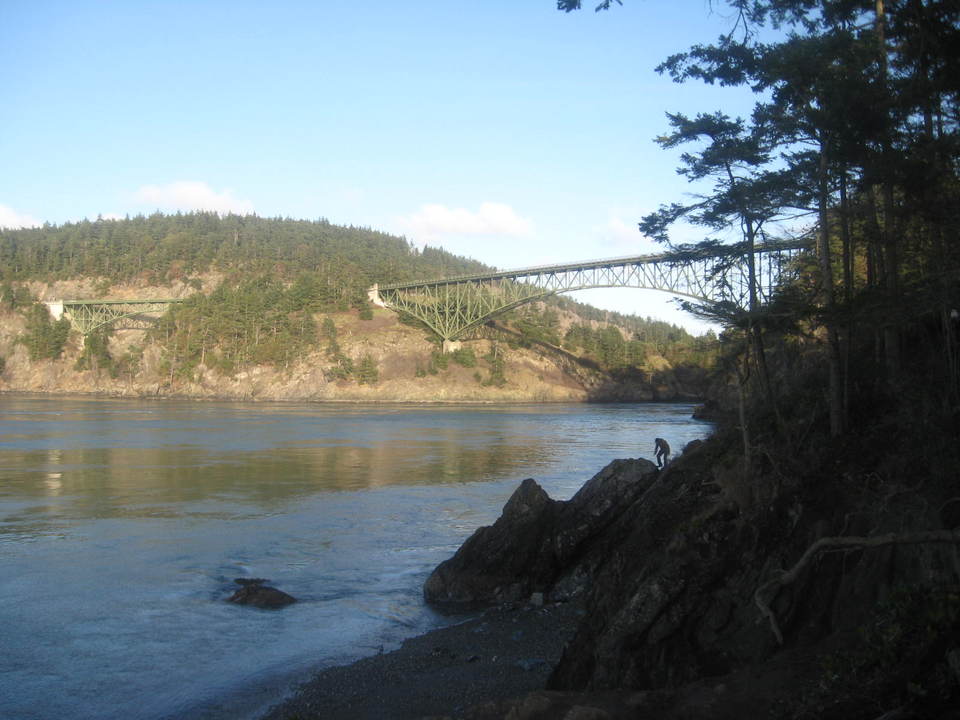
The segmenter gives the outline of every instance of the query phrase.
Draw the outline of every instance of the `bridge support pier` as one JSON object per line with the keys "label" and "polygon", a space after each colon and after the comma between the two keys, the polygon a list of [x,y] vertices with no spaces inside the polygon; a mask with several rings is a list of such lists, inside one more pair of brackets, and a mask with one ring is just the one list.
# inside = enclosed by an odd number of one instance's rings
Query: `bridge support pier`
{"label": "bridge support pier", "polygon": [[388,308],[387,304],[380,298],[378,284],[374,284],[371,288],[368,289],[368,300],[376,306],[383,308]]}
{"label": "bridge support pier", "polygon": [[50,314],[54,320],[58,321],[64,316],[64,305],[63,301],[45,301],[44,303],[47,307]]}

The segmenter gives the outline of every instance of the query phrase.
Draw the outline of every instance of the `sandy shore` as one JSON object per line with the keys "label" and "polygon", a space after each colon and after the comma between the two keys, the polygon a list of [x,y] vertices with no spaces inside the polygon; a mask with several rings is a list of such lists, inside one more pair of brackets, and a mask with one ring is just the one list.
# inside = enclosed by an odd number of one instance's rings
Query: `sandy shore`
{"label": "sandy shore", "polygon": [[327,720],[403,720],[428,717],[460,717],[471,707],[515,697],[543,688],[546,680],[576,628],[582,610],[576,604],[552,604],[541,607],[532,606],[492,609],[477,618],[409,639],[396,651],[362,659],[348,666],[328,668],[300,688],[296,695],[267,713],[263,720],[305,720],[312,718]]}

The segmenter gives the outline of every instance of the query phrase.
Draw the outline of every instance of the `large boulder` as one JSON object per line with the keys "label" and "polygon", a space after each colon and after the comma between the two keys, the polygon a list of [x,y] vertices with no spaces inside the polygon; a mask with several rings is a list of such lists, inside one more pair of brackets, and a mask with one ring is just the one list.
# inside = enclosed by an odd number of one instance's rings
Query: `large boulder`
{"label": "large boulder", "polygon": [[532,479],[525,479],[505,505],[502,515],[493,526],[480,528],[465,542],[454,556],[437,567],[424,584],[424,596],[428,602],[468,607],[518,599],[540,588],[554,573],[552,554],[548,550],[553,529],[557,503]]}
{"label": "large boulder", "polygon": [[565,581],[559,595],[570,596],[583,589],[583,580],[588,575],[579,568],[593,555],[588,550],[599,532],[646,490],[658,475],[656,467],[647,460],[616,460],[593,478],[569,501],[555,501],[532,479],[524,480],[505,505],[502,515],[492,526],[480,528],[465,542],[454,556],[437,567],[423,586],[426,601],[436,604],[469,607],[526,600],[534,593],[549,593],[562,577]]}

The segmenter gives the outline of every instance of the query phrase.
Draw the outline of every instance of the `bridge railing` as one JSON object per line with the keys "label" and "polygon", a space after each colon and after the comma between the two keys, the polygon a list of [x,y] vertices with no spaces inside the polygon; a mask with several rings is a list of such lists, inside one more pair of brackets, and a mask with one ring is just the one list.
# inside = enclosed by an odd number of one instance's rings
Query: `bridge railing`
{"label": "bridge railing", "polygon": [[[425,281],[414,281],[376,285],[369,290],[369,299],[377,305],[413,316],[428,326],[446,342],[455,340],[492,317],[519,305],[552,295],[575,290],[603,287],[631,287],[663,291],[701,301],[729,301],[742,305],[750,295],[748,250],[745,244],[698,247],[671,252],[529,267],[511,270],[461,275]],[[758,244],[753,248],[755,277],[761,301],[766,301],[780,280],[789,259],[795,254],[810,247],[805,241],[779,241]]]}
{"label": "bridge railing", "polygon": [[[396,290],[431,285],[440,285],[489,280],[501,278],[510,279],[517,279],[530,276],[616,266],[673,263],[685,263],[693,261],[715,259],[745,255],[747,249],[745,243],[739,243],[652,254],[598,259],[571,263],[551,264],[491,272],[459,275],[436,279],[377,284],[379,290]],[[799,240],[759,242],[754,247],[754,254],[805,250],[810,249],[811,245],[808,241]]]}
{"label": "bridge railing", "polygon": [[62,317],[69,319],[72,326],[85,336],[98,328],[126,319],[134,321],[140,329],[157,320],[149,315],[165,312],[170,305],[183,302],[183,298],[154,298],[150,299],[118,300],[114,299],[68,300],[49,301],[45,302],[52,316],[58,320]]}

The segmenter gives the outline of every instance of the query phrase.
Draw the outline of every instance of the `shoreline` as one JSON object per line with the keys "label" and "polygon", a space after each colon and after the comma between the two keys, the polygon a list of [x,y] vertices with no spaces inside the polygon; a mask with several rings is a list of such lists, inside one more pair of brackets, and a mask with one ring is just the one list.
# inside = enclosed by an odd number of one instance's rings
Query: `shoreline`
{"label": "shoreline", "polygon": [[322,669],[287,698],[257,716],[258,720],[321,720],[413,720],[429,717],[460,717],[542,689],[584,613],[580,603],[571,602],[542,605],[501,606],[489,609],[477,616],[406,639],[398,649],[360,659],[350,664]]}
{"label": "shoreline", "polygon": [[0,390],[0,397],[11,397],[67,399],[145,400],[166,401],[179,400],[201,402],[222,402],[327,405],[398,406],[433,406],[466,405],[491,406],[500,405],[584,405],[613,404],[617,405],[688,404],[704,403],[703,399],[680,398],[649,400],[558,400],[473,400],[469,399],[427,400],[371,400],[349,399],[275,398],[258,397],[214,396],[179,394],[152,395],[120,394],[104,392],[53,392],[22,390]]}

